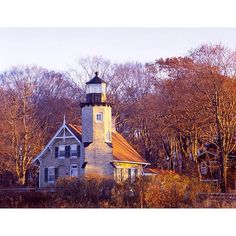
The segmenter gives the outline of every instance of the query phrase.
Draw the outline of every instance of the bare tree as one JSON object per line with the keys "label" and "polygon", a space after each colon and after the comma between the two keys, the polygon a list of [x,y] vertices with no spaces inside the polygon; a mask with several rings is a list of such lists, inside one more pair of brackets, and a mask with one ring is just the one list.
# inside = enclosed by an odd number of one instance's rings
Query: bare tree
{"label": "bare tree", "polygon": [[25,185],[26,175],[32,160],[42,147],[44,139],[44,131],[35,116],[36,108],[32,100],[32,95],[35,88],[35,82],[37,75],[34,69],[32,71],[27,69],[17,69],[15,68],[9,72],[2,75],[2,85],[4,92],[2,98],[4,108],[6,129],[4,134],[5,146],[5,153],[8,153],[8,157],[13,159],[16,174],[20,183]]}

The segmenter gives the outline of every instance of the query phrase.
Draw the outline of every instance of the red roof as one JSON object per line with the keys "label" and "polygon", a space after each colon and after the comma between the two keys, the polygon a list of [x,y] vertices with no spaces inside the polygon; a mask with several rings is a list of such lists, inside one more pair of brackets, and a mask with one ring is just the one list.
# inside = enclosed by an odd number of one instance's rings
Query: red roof
{"label": "red roof", "polygon": [[[125,162],[135,162],[140,163],[149,164],[146,160],[142,158],[139,154],[128,142],[122,135],[117,132],[112,132],[112,141],[113,153],[114,161]],[[75,135],[81,140],[82,136],[82,130],[81,126],[80,126],[69,124],[68,126]]]}

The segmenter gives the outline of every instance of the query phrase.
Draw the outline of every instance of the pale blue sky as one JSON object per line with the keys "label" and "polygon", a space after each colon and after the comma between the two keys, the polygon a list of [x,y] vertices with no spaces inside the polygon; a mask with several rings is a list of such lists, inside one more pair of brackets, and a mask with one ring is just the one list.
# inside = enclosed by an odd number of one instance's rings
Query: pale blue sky
{"label": "pale blue sky", "polygon": [[189,49],[197,47],[203,43],[221,43],[233,49],[236,48],[236,28],[0,28],[0,71],[5,70],[14,65],[19,65],[34,64],[56,70],[63,70],[74,64],[76,59],[88,56],[102,56],[114,62],[125,62],[130,61],[151,62],[158,58],[184,55]]}

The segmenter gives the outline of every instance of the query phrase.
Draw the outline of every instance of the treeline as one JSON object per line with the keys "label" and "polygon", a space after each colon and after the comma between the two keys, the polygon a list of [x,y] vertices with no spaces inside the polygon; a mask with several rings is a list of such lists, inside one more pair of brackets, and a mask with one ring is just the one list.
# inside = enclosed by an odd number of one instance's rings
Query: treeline
{"label": "treeline", "polygon": [[77,64],[64,72],[56,72],[34,66],[16,67],[10,69],[0,75],[1,117],[0,129],[0,161],[1,171],[7,170],[15,174],[21,183],[25,183],[25,176],[32,160],[37,154],[61,124],[65,113],[67,122],[81,124],[79,103],[85,99],[85,82],[93,77],[95,71],[99,71],[99,76],[108,82],[108,100],[113,103],[113,113],[117,118],[117,128],[155,168],[172,170],[193,177],[199,177],[199,169],[197,163],[198,150],[206,143],[216,143],[220,153],[222,181],[221,186],[223,191],[227,184],[227,155],[234,150],[235,146],[236,114],[235,104],[236,98],[235,74],[236,70],[236,52],[221,45],[204,45],[190,51],[183,57],[175,57],[164,59],[158,59],[154,62],[145,64],[137,63],[130,63],[116,64],[100,57],[86,58],[78,60]]}

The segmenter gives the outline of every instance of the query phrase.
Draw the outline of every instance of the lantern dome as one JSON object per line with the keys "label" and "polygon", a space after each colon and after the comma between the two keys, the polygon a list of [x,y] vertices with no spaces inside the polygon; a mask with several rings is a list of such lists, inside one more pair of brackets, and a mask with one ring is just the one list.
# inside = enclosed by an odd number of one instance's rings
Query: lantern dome
{"label": "lantern dome", "polygon": [[86,83],[86,85],[91,84],[98,84],[107,83],[105,81],[98,77],[98,72],[95,72],[95,77]]}

